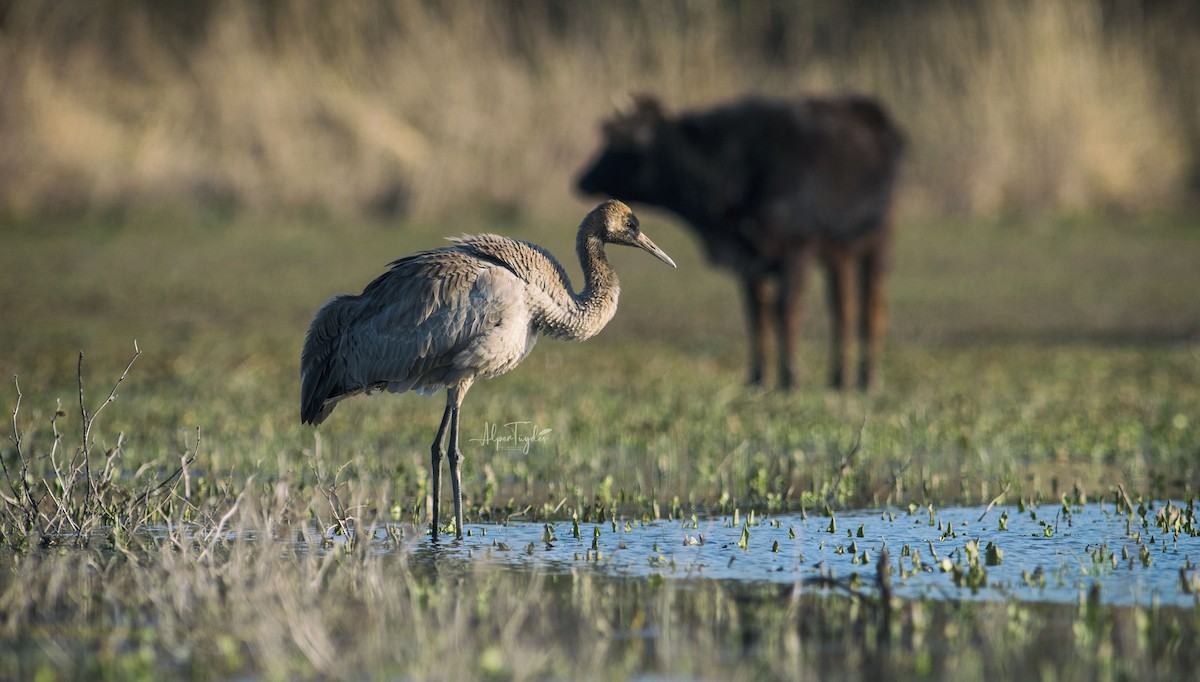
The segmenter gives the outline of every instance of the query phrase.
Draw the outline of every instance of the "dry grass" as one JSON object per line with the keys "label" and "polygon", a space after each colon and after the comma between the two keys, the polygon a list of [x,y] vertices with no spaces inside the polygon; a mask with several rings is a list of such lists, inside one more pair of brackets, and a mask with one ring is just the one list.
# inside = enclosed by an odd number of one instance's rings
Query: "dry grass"
{"label": "dry grass", "polygon": [[556,214],[569,204],[571,179],[596,143],[596,123],[630,92],[653,91],[675,106],[702,105],[748,91],[788,94],[808,90],[855,89],[877,93],[894,109],[912,136],[907,207],[915,212],[986,212],[1152,208],[1182,198],[1200,149],[1196,118],[1199,55],[1194,11],[1168,4],[1153,12],[1100,2],[876,3],[531,3],[439,4],[408,0],[379,3],[194,3],[184,6],[138,3],[68,4],[31,0],[7,6],[0,36],[0,210],[17,217],[121,209],[150,203],[274,210],[282,206],[343,214],[401,212],[428,218],[468,210]]}

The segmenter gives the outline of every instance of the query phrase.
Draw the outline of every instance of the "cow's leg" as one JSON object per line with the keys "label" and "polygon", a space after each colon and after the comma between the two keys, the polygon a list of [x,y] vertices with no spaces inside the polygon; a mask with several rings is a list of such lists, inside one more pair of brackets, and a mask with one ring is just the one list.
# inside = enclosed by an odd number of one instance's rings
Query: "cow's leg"
{"label": "cow's leg", "polygon": [[762,385],[764,378],[764,368],[767,351],[766,346],[770,331],[770,314],[771,300],[769,283],[765,275],[747,275],[743,280],[743,284],[750,339],[750,366],[748,383],[755,386]]}
{"label": "cow's leg", "polygon": [[884,339],[887,330],[888,316],[884,285],[887,262],[887,246],[886,235],[882,235],[881,242],[866,253],[861,262],[860,268],[863,308],[859,332],[862,354],[858,375],[858,383],[860,390],[877,389],[882,385],[880,366]]}
{"label": "cow's leg", "polygon": [[838,248],[826,259],[831,332],[830,387],[839,390],[849,389],[850,371],[854,361],[854,349],[855,327],[858,320],[858,295],[855,268],[855,260],[848,249]]}
{"label": "cow's leg", "polygon": [[803,321],[803,304],[808,264],[811,257],[811,246],[806,246],[790,252],[785,260],[782,273],[777,307],[780,361],[780,383],[782,388],[789,389],[796,385],[798,374],[794,366],[798,341],[802,331]]}

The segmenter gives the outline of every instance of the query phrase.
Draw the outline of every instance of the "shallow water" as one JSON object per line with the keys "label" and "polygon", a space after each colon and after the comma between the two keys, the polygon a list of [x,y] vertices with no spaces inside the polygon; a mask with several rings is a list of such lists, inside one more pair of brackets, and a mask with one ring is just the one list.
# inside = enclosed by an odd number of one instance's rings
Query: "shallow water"
{"label": "shallow water", "polygon": [[[1184,521],[1165,530],[1156,523],[1156,513],[1171,511],[1163,503],[1145,508],[1146,514],[1119,515],[1112,504],[1091,504],[1076,506],[1050,505],[1019,511],[1016,506],[979,507],[895,509],[840,512],[833,517],[793,514],[750,519],[746,516],[690,520],[659,521],[579,524],[579,537],[575,537],[573,522],[541,523],[467,524],[465,540],[434,545],[427,538],[403,545],[419,560],[477,562],[554,572],[588,571],[609,576],[680,578],[700,577],[737,581],[765,581],[817,589],[808,580],[823,576],[843,580],[859,575],[863,590],[874,584],[880,551],[888,549],[893,593],[901,597],[1077,602],[1095,588],[1103,604],[1196,606],[1198,598],[1187,591],[1200,588],[1200,542],[1188,508],[1173,507]],[[1001,553],[999,564],[987,565],[987,543],[994,543]],[[973,562],[967,545],[978,540],[978,557]]]}

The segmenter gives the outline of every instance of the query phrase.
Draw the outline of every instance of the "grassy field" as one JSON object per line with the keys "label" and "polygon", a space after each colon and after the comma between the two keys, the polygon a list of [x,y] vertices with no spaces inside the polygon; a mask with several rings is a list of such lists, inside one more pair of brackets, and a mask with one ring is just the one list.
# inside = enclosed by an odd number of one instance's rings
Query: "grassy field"
{"label": "grassy field", "polygon": [[[732,280],[704,265],[694,244],[678,224],[651,213],[646,229],[680,261],[676,272],[625,248],[613,254],[624,281],[621,311],[605,332],[585,345],[544,341],[519,371],[473,388],[465,413],[468,436],[485,425],[527,420],[554,431],[529,457],[491,457],[484,446],[468,453],[470,481],[479,484],[490,466],[497,495],[590,501],[606,475],[627,498],[709,502],[724,495],[742,504],[764,504],[767,491],[793,507],[809,495],[822,496],[862,426],[863,440],[852,476],[842,477],[838,500],[847,506],[928,499],[941,503],[986,501],[1010,481],[1014,493],[1054,495],[1056,486],[1123,484],[1150,495],[1179,495],[1196,489],[1200,380],[1197,353],[1200,238],[1188,226],[1161,221],[1126,224],[909,224],[901,231],[892,287],[893,328],[885,365],[886,386],[878,396],[832,395],[823,390],[827,348],[821,279],[811,278],[808,337],[802,351],[809,387],[786,395],[743,387],[745,343],[742,315]],[[174,223],[149,220],[124,225],[10,230],[3,259],[6,287],[0,373],[18,377],[26,395],[20,421],[32,438],[45,433],[56,404],[77,405],[77,352],[83,350],[89,400],[100,400],[139,342],[143,353],[105,418],[104,439],[124,431],[127,468],[177,454],[201,430],[205,470],[250,472],[259,464],[295,468],[316,445],[316,432],[296,424],[299,344],[313,311],[333,292],[357,291],[395,256],[440,243],[442,235],[495,229],[539,241],[572,262],[572,219],[556,225],[435,225]],[[410,500],[425,476],[427,450],[443,401],[391,396],[348,402],[319,434],[325,457],[365,471],[389,473],[398,495]]]}
{"label": "grassy field", "polygon": [[[1036,674],[1067,679],[1174,678],[1195,669],[1194,611],[946,602],[898,602],[701,580],[625,581],[583,574],[551,575],[442,562],[428,543],[412,543],[427,517],[428,452],[442,400],[388,396],[345,402],[319,431],[297,425],[298,351],[311,313],[332,293],[358,290],[396,256],[440,243],[441,236],[491,230],[531,239],[569,259],[577,215],[554,223],[382,224],[140,215],[120,222],[3,227],[0,375],[18,379],[0,392],[13,424],[6,430],[0,590],[0,677],[194,677],[622,678],[640,675],[734,679],[859,678],[887,670],[948,679]],[[978,503],[1061,497],[1191,498],[1200,483],[1200,234],[1185,220],[909,223],[901,226],[891,291],[894,324],[885,360],[885,388],[875,396],[835,395],[823,390],[826,344],[820,282],[813,278],[804,356],[808,384],[789,394],[745,388],[742,314],[730,279],[709,269],[682,227],[661,215],[644,213],[644,229],[680,263],[674,271],[631,249],[613,252],[623,289],[621,309],[607,331],[583,345],[544,341],[517,371],[473,388],[463,414],[467,520],[627,519],[884,505]],[[526,453],[504,453],[479,442],[486,425],[518,421],[551,430]],[[407,536],[339,548],[329,538],[384,521],[399,521]],[[25,515],[21,462],[41,508]],[[78,368],[82,349],[83,404],[95,419],[83,441]],[[108,405],[104,400],[134,354],[134,339],[141,352]],[[87,453],[91,486],[77,477]]]}

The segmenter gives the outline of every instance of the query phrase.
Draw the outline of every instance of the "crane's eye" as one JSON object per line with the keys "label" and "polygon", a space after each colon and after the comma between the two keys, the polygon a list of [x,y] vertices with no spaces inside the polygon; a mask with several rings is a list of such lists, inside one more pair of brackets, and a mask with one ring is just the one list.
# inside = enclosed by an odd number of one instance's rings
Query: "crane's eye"
{"label": "crane's eye", "polygon": [[628,229],[634,232],[637,232],[639,227],[638,222],[634,217],[627,218],[625,225]]}

